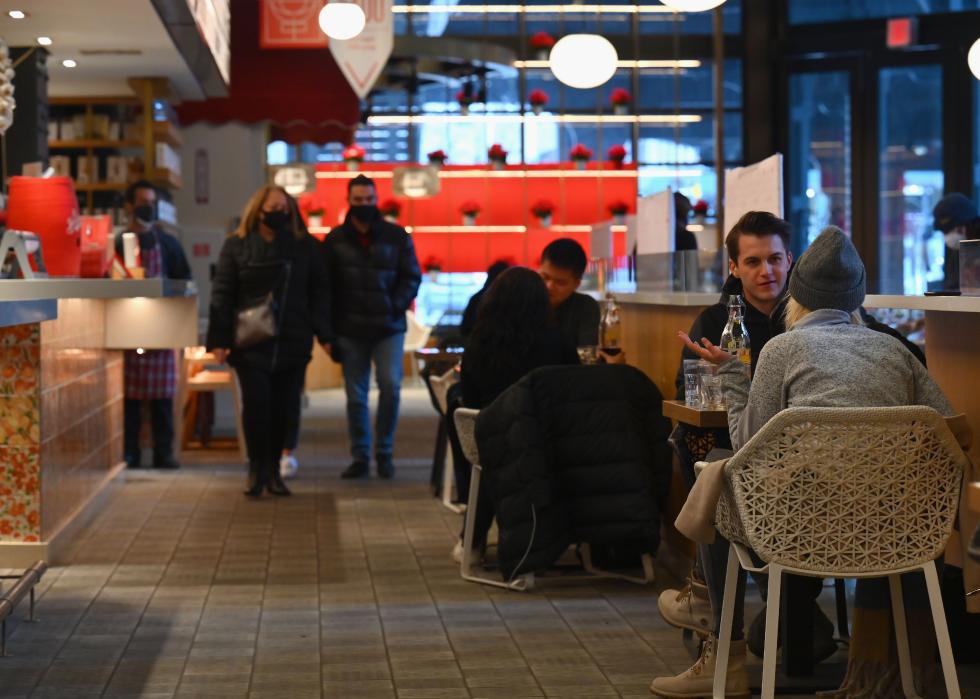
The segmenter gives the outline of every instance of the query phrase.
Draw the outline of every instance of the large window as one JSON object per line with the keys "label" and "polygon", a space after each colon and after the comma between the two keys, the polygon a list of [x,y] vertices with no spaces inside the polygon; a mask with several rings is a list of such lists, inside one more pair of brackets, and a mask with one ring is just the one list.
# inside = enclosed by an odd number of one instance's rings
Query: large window
{"label": "large window", "polygon": [[789,0],[789,20],[791,24],[844,21],[910,15],[917,15],[969,11],[980,9],[980,0],[793,0]]}

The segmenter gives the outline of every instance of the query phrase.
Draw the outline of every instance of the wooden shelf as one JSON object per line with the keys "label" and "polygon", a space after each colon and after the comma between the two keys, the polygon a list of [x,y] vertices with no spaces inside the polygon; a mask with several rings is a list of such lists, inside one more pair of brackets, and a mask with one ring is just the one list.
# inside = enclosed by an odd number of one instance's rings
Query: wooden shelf
{"label": "wooden shelf", "polygon": [[156,184],[166,187],[177,189],[182,188],[182,179],[178,174],[166,168],[155,168],[152,172],[151,180]]}
{"label": "wooden shelf", "polygon": [[142,146],[142,141],[138,140],[78,139],[72,140],[53,140],[48,142],[49,148],[56,149],[69,149],[76,150],[99,149],[113,149],[134,148]]}
{"label": "wooden shelf", "polygon": [[183,141],[176,127],[172,122],[166,121],[154,121],[153,126],[153,134],[155,142],[163,142],[175,148],[179,148],[183,145]]}

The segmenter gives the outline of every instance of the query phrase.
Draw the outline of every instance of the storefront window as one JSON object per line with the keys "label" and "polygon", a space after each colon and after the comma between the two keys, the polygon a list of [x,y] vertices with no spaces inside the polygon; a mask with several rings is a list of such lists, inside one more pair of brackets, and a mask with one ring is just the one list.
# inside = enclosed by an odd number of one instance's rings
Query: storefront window
{"label": "storefront window", "polygon": [[858,2],[850,0],[789,0],[789,20],[791,24],[844,21],[886,17],[971,11],[980,9],[980,0],[865,0]]}
{"label": "storefront window", "polygon": [[943,236],[932,229],[932,209],[943,195],[942,70],[938,64],[884,68],[879,72],[879,273],[881,293],[922,294],[928,287],[943,283]]}

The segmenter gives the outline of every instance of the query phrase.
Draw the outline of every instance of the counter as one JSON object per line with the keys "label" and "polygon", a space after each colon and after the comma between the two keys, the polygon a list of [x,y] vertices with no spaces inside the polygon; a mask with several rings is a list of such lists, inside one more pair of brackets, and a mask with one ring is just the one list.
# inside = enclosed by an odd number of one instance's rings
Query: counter
{"label": "counter", "polygon": [[53,278],[36,280],[0,280],[0,568],[22,567],[38,560],[56,560],[65,543],[87,520],[123,469],[123,350],[131,348],[176,348],[197,343],[197,298],[194,283],[159,280],[112,280]]}

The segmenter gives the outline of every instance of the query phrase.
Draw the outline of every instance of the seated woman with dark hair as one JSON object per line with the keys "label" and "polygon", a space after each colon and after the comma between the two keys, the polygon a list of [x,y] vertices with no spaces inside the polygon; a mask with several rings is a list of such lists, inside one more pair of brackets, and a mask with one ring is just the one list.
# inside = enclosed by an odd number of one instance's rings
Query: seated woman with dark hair
{"label": "seated woman with dark hair", "polygon": [[[475,325],[465,344],[462,362],[460,387],[463,407],[482,409],[494,401],[499,395],[529,372],[542,366],[579,364],[576,349],[565,343],[559,330],[552,320],[546,285],[535,271],[521,267],[513,267],[502,272],[484,295]],[[477,506],[474,536],[474,548],[485,549],[487,535],[493,520],[493,504],[483,488]],[[457,558],[463,551],[459,542],[454,553]],[[451,414],[448,422],[452,426]]]}

